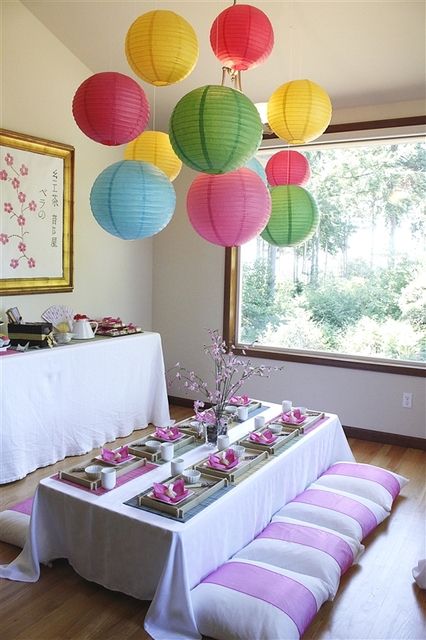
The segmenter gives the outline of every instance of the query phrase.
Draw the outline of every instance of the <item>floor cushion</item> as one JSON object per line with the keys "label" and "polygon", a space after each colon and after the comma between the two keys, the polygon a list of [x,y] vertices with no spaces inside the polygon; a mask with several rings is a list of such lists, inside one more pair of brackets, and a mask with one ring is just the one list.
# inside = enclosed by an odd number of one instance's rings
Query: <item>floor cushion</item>
{"label": "floor cushion", "polygon": [[199,632],[217,640],[271,640],[298,639],[309,625],[322,604],[328,597],[328,586],[321,580],[295,572],[282,569],[265,563],[232,559],[207,576],[191,593],[194,614]]}
{"label": "floor cushion", "polygon": [[282,516],[294,518],[323,526],[360,541],[367,537],[371,531],[381,523],[390,513],[371,500],[338,490],[332,490],[313,482],[309,488],[300,494],[276,513],[272,520],[278,519]]}
{"label": "floor cushion", "polygon": [[407,484],[408,479],[395,473],[376,466],[362,463],[346,462],[339,462],[334,464],[323,474],[318,479],[315,483],[333,489],[337,489],[370,499],[389,511],[391,510],[393,502],[399,494],[401,489]]}
{"label": "floor cushion", "polygon": [[358,558],[363,547],[360,543],[347,537],[330,530],[311,526],[307,523],[288,519],[283,519],[271,523],[250,543],[233,557],[236,559],[245,559],[264,562],[281,568],[290,570],[323,580],[329,588],[328,598],[333,599],[337,591],[341,577]]}
{"label": "floor cushion", "polygon": [[0,512],[0,541],[23,548],[26,542],[28,531],[29,530],[30,516],[24,513],[12,510],[7,510]]}

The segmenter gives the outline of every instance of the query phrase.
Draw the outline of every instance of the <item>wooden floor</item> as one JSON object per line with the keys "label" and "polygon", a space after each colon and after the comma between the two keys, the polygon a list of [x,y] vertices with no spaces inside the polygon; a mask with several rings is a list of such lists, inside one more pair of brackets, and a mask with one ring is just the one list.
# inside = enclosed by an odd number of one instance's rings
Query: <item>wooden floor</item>
{"label": "wooden floor", "polygon": [[[420,557],[426,557],[426,485],[425,481],[426,452],[359,440],[349,440],[356,460],[382,466],[410,478],[410,482],[403,490],[391,515],[366,541],[366,550],[359,564],[350,570],[343,579],[334,602],[325,604],[304,636],[302,640],[426,640],[426,592],[419,589],[413,581],[411,571]],[[2,640],[141,640],[150,638],[143,628],[143,620],[149,604],[108,590],[80,578],[65,561],[56,561],[51,568],[42,567],[40,580],[33,584],[22,583],[0,580],[0,636]],[[81,458],[67,458],[66,460],[28,475],[25,479],[1,487],[1,510],[32,495],[41,477],[45,477]],[[15,558],[20,549],[0,542],[0,563],[5,564]],[[172,414],[177,420],[188,416],[188,409],[172,407]],[[135,438],[130,436],[116,441],[117,445]]]}

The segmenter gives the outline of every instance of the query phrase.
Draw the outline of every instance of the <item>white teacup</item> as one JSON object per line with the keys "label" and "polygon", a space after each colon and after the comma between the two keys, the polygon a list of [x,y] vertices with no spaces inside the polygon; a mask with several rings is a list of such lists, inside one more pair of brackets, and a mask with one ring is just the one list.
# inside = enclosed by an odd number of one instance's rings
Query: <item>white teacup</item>
{"label": "white teacup", "polygon": [[240,421],[244,421],[248,419],[248,407],[244,406],[240,406],[237,410],[237,414],[238,418]]}
{"label": "white teacup", "polygon": [[255,419],[254,424],[255,422],[255,429],[259,429],[264,427],[265,425],[265,417],[263,416],[256,416]]}
{"label": "white teacup", "polygon": [[173,459],[174,453],[174,444],[169,442],[164,442],[160,445],[160,449],[161,457],[164,461],[170,461]]}
{"label": "white teacup", "polygon": [[178,475],[182,473],[185,467],[185,462],[183,458],[177,458],[171,461],[171,475],[173,476]]}
{"label": "white teacup", "polygon": [[116,484],[116,469],[112,468],[103,468],[101,474],[101,486],[106,489],[109,490],[114,488]]}
{"label": "white teacup", "polygon": [[218,450],[220,451],[224,450],[228,448],[230,443],[230,439],[228,435],[223,434],[218,436],[217,441]]}
{"label": "white teacup", "polygon": [[286,413],[292,410],[292,401],[288,400],[283,400],[282,403],[282,413]]}

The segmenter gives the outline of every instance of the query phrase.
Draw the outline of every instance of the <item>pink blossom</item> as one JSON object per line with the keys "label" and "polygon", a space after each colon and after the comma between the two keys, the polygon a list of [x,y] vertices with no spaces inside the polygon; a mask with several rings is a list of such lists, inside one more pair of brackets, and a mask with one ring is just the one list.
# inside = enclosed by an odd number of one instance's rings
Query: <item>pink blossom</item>
{"label": "pink blossom", "polygon": [[26,223],[26,219],[23,215],[19,215],[17,219],[17,222],[19,226],[24,226]]}
{"label": "pink blossom", "polygon": [[25,193],[21,192],[18,193],[18,198],[19,202],[24,203],[26,199],[26,197]]}
{"label": "pink blossom", "polygon": [[5,161],[7,165],[11,166],[13,163],[13,158],[8,152],[5,157]]}
{"label": "pink blossom", "polygon": [[18,189],[20,185],[20,182],[15,176],[12,181],[12,186],[14,189]]}
{"label": "pink blossom", "polygon": [[3,233],[1,233],[0,236],[0,242],[4,245],[8,243],[9,242],[9,238],[7,234]]}
{"label": "pink blossom", "polygon": [[30,211],[35,211],[37,207],[37,205],[35,201],[33,200],[31,201],[30,201],[28,206],[29,206]]}
{"label": "pink blossom", "polygon": [[29,268],[34,268],[36,265],[36,261],[35,263],[34,257],[33,259],[32,257],[28,259],[28,264]]}
{"label": "pink blossom", "polygon": [[20,168],[20,172],[22,176],[24,176],[28,175],[28,169],[23,163]]}
{"label": "pink blossom", "polygon": [[4,211],[7,213],[11,213],[13,211],[13,207],[11,203],[9,202],[5,202],[4,205]]}
{"label": "pink blossom", "polygon": [[16,269],[18,267],[19,263],[20,262],[16,259],[11,259],[10,266],[11,267],[14,269]]}
{"label": "pink blossom", "polygon": [[23,253],[25,253],[26,249],[26,244],[22,242],[19,242],[18,246],[18,250]]}
{"label": "pink blossom", "polygon": [[4,169],[0,171],[0,180],[4,180],[3,181],[7,180],[7,175],[8,175],[6,171],[6,169],[5,171]]}

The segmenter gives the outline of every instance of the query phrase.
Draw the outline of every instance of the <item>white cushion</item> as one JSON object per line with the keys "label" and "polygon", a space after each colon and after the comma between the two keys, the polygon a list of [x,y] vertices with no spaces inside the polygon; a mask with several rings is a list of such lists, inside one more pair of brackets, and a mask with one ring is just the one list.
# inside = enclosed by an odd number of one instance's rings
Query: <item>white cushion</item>
{"label": "white cushion", "polygon": [[339,489],[343,491],[367,498],[375,502],[390,512],[393,502],[401,490],[407,483],[408,479],[398,474],[376,466],[362,463],[346,462],[339,462],[334,464],[321,476],[317,479],[316,483],[332,489]]}
{"label": "white cushion", "polygon": [[329,591],[323,581],[309,576],[275,567],[266,563],[248,561],[242,560],[230,560],[204,579],[191,593],[194,614],[199,632],[217,640],[297,640],[309,625],[322,603],[327,599]]}
{"label": "white cushion", "polygon": [[0,541],[23,548],[26,542],[29,527],[30,517],[29,515],[11,510],[7,510],[0,512]]}
{"label": "white cushion", "polygon": [[264,562],[281,568],[299,572],[323,580],[329,588],[328,598],[333,599],[337,591],[341,576],[359,557],[363,547],[359,542],[336,532],[319,527],[313,527],[309,523],[283,518],[273,522],[264,529],[259,536],[234,556],[234,559],[247,559]]}
{"label": "white cushion", "polygon": [[291,502],[287,504],[274,515],[272,522],[282,516],[309,522],[325,527],[360,541],[364,538],[389,515],[387,511],[373,501],[338,490],[331,490],[314,482],[308,489],[298,496]]}

